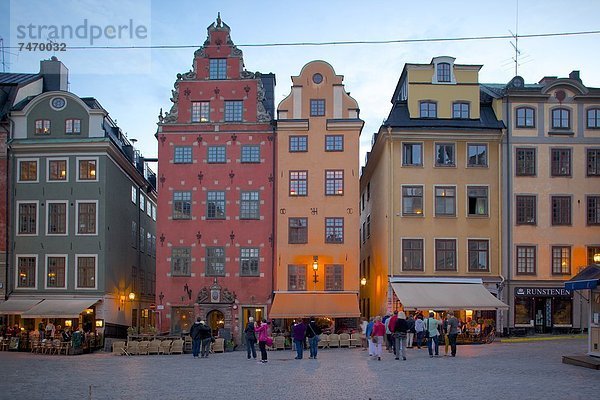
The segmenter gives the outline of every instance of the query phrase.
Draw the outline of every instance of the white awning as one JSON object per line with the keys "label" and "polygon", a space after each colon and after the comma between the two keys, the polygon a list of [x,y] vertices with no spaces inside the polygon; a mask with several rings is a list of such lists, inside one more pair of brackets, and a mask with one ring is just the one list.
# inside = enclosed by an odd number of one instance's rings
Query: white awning
{"label": "white awning", "polygon": [[25,312],[21,313],[22,318],[75,318],[86,309],[91,307],[101,299],[97,298],[78,298],[76,299],[46,299],[40,303]]}
{"label": "white awning", "polygon": [[509,309],[507,305],[492,295],[482,284],[474,283],[427,283],[404,282],[400,283],[391,283],[393,290],[405,309],[446,310],[462,310],[466,309],[477,310]]}
{"label": "white awning", "polygon": [[10,298],[0,304],[0,315],[19,314],[30,309],[41,301],[41,299],[32,299],[14,298]]}

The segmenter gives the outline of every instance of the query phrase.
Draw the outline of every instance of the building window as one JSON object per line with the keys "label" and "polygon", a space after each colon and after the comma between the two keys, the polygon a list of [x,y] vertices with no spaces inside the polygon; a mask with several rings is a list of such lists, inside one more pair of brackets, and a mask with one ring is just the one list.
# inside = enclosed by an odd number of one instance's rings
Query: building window
{"label": "building window", "polygon": [[570,110],[563,108],[560,108],[552,110],[552,129],[570,129]]}
{"label": "building window", "polygon": [[63,235],[67,233],[67,202],[52,202],[48,201],[47,204],[48,215],[47,220],[47,235]]}
{"label": "building window", "polygon": [[436,156],[436,166],[455,166],[455,144],[451,143],[436,143],[435,145],[436,153],[435,158]]}
{"label": "building window", "polygon": [[344,170],[325,170],[325,195],[344,195]]}
{"label": "building window", "polygon": [[260,145],[242,145],[241,154],[241,163],[260,163]]}
{"label": "building window", "polygon": [[535,109],[530,107],[521,107],[516,109],[516,128],[535,128]]}
{"label": "building window", "polygon": [[210,102],[192,102],[191,122],[210,122]]}
{"label": "building window", "polygon": [[240,276],[259,276],[259,248],[240,248]]}
{"label": "building window", "polygon": [[423,186],[402,186],[402,216],[415,215],[423,215]]}
{"label": "building window", "polygon": [[600,225],[600,196],[587,196],[587,225]]}
{"label": "building window", "polygon": [[555,326],[560,325],[572,325],[572,312],[573,302],[571,298],[554,298],[552,304],[552,321]]}
{"label": "building window", "polygon": [[243,113],[243,101],[236,100],[234,101],[225,101],[225,122],[241,122]]}
{"label": "building window", "polygon": [[140,226],[139,239],[139,248],[140,252],[144,252],[145,250],[145,228],[142,226]]}
{"label": "building window", "polygon": [[469,103],[461,102],[455,102],[457,103],[453,103],[453,118],[458,119],[469,119],[470,113],[470,105]]}
{"label": "building window", "polygon": [[536,196],[528,195],[516,195],[516,225],[536,225],[537,221],[536,220]]}
{"label": "building window", "polygon": [[259,191],[248,191],[246,192],[241,192],[240,209],[240,219],[249,220],[255,220],[260,219],[259,207],[260,207],[259,195]]}
{"label": "building window", "polygon": [[187,247],[173,247],[171,255],[171,276],[190,276],[191,274],[190,265],[191,267],[191,249]]}
{"label": "building window", "polygon": [[571,176],[571,149],[555,148],[551,150],[551,172],[552,176]]}
{"label": "building window", "polygon": [[435,239],[436,271],[457,271],[456,262],[456,239]]}
{"label": "building window", "polygon": [[420,118],[436,118],[437,116],[437,103],[429,101],[423,101],[421,102],[420,103]]}
{"label": "building window", "polygon": [[488,159],[487,155],[488,151],[487,148],[487,144],[468,144],[467,147],[468,156],[467,159],[467,163],[469,167],[486,167],[488,164]]}
{"label": "building window", "polygon": [[192,146],[176,146],[174,152],[174,163],[178,164],[181,163],[192,163]]}
{"label": "building window", "polygon": [[290,181],[290,187],[289,192],[290,196],[307,196],[307,177],[308,171],[289,171]]}
{"label": "building window", "polygon": [[137,188],[134,186],[132,186],[131,189],[131,200],[133,204],[137,204]]}
{"label": "building window", "polygon": [[308,218],[289,218],[288,243],[293,244],[303,244],[308,242],[307,238],[308,238]]}
{"label": "building window", "polygon": [[533,148],[516,148],[516,176],[536,176],[536,150]]}
{"label": "building window", "polygon": [[82,235],[93,235],[97,234],[97,202],[77,202],[77,234]]}
{"label": "building window", "polygon": [[344,218],[325,218],[325,243],[344,243]]}
{"label": "building window", "polygon": [[289,151],[292,152],[305,152],[308,150],[307,147],[308,136],[290,136],[289,139]]}
{"label": "building window", "polygon": [[146,200],[141,191],[140,190],[139,201],[139,207],[141,211],[145,211]]}
{"label": "building window", "polygon": [[93,181],[97,180],[97,160],[78,160],[79,166],[79,180],[86,181]]}
{"label": "building window", "polygon": [[206,276],[225,276],[225,254],[224,247],[206,247]]}
{"label": "building window", "polygon": [[213,80],[222,79],[226,79],[227,69],[227,59],[209,59],[209,79]]}
{"label": "building window", "polygon": [[368,182],[367,185],[367,202],[370,201],[371,195],[370,186],[371,182]]}
{"label": "building window", "polygon": [[226,163],[226,147],[221,145],[217,146],[208,146],[208,163]]}
{"label": "building window", "polygon": [[587,149],[587,176],[600,176],[600,149]]}
{"label": "building window", "polygon": [[588,109],[587,112],[587,128],[592,129],[600,128],[600,108],[594,108],[592,109]]}
{"label": "building window", "polygon": [[311,99],[310,102],[310,115],[311,117],[320,116],[324,116],[325,114],[325,100],[323,99]]}
{"label": "building window", "polygon": [[536,250],[535,246],[516,246],[516,259],[517,271],[516,271],[518,275],[536,275]]}
{"label": "building window", "polygon": [[596,255],[600,255],[600,246],[588,246],[587,249],[587,263],[586,265],[598,264],[598,263],[594,258]]}
{"label": "building window", "polygon": [[489,241],[485,240],[468,240],[468,252],[469,268],[469,272],[485,271],[489,271]]}
{"label": "building window", "polygon": [[35,160],[19,160],[18,165],[19,163],[19,177],[18,182],[38,182],[38,171],[37,166],[38,162]]}
{"label": "building window", "polygon": [[451,82],[451,67],[449,63],[442,62],[437,64],[437,81],[440,82]]}
{"label": "building window", "polygon": [[402,271],[424,271],[423,254],[423,239],[402,239]]}
{"label": "building window", "polygon": [[46,288],[66,288],[65,276],[66,270],[66,257],[56,256],[47,256],[47,273]]}
{"label": "building window", "polygon": [[306,265],[288,265],[288,290],[293,291],[302,291],[306,290]]}
{"label": "building window", "polygon": [[571,196],[551,196],[552,216],[552,225],[571,225]]}
{"label": "building window", "polygon": [[131,226],[131,244],[133,248],[137,248],[137,240],[138,236],[137,223],[134,221],[132,221]]}
{"label": "building window", "polygon": [[325,291],[341,291],[344,289],[343,284],[343,277],[344,273],[343,269],[343,265],[337,264],[325,264]]}
{"label": "building window", "polygon": [[366,225],[366,237],[369,238],[370,238],[371,225],[371,221],[370,214],[367,216]]}
{"label": "building window", "polygon": [[77,256],[77,288],[96,288],[96,257],[84,256]]}
{"label": "building window", "polygon": [[42,119],[44,120],[36,120],[35,123],[35,134],[38,135],[49,135],[51,132],[50,128],[51,124],[50,125],[50,120]]}
{"label": "building window", "polygon": [[435,186],[435,212],[436,216],[456,216],[456,187],[449,187]]}
{"label": "building window", "polygon": [[226,204],[224,191],[208,191],[207,194],[207,219],[225,219],[225,208]]}
{"label": "building window", "polygon": [[468,216],[488,216],[488,187],[472,186],[467,186],[468,208]]}
{"label": "building window", "polygon": [[81,120],[79,119],[68,119],[66,120],[65,121],[65,134],[80,134],[81,132]]}
{"label": "building window", "polygon": [[146,235],[146,251],[148,255],[151,255],[152,251],[152,234],[149,232],[147,232]]}
{"label": "building window", "polygon": [[570,275],[571,267],[571,248],[568,246],[552,246],[552,273],[558,275]]}
{"label": "building window", "polygon": [[18,257],[17,264],[18,271],[17,288],[36,288],[36,257]]}
{"label": "building window", "polygon": [[67,160],[48,160],[48,181],[67,181]]}
{"label": "building window", "polygon": [[422,143],[403,143],[403,157],[402,161],[404,166],[422,166]]}
{"label": "building window", "polygon": [[19,214],[18,221],[18,235],[37,235],[37,202],[31,203],[18,203],[18,210]]}
{"label": "building window", "polygon": [[325,151],[332,151],[330,152],[343,151],[344,149],[344,136],[342,135],[325,135]]}
{"label": "building window", "polygon": [[177,191],[173,193],[173,219],[191,219],[191,207],[192,203],[191,198],[192,197],[191,192],[187,191]]}

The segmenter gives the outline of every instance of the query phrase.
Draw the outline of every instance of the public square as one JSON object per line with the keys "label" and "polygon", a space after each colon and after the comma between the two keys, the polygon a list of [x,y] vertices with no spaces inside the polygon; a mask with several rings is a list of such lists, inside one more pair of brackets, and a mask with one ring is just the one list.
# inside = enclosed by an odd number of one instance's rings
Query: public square
{"label": "public square", "polygon": [[426,350],[408,349],[408,361],[396,361],[392,354],[385,352],[381,361],[369,359],[367,352],[360,349],[328,349],[320,351],[317,360],[304,359],[296,360],[292,351],[270,351],[268,364],[247,360],[245,351],[212,355],[206,359],[194,359],[192,355],[118,356],[102,352],[77,356],[35,355],[28,353],[0,352],[3,377],[0,384],[0,399],[29,398],[68,399],[241,399],[415,399],[432,398],[455,399],[594,399],[600,392],[600,371],[562,364],[561,355],[584,353],[587,338],[459,346],[457,358],[445,357],[441,346],[439,358],[430,358]]}

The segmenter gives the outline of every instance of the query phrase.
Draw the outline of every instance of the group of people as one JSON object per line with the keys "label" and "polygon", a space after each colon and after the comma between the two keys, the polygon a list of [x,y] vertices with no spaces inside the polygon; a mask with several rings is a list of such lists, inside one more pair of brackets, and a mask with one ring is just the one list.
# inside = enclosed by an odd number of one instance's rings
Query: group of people
{"label": "group of people", "polygon": [[368,321],[364,320],[361,326],[363,334],[368,343],[369,356],[381,360],[383,344],[387,350],[394,353],[396,361],[401,358],[406,361],[406,348],[413,348],[413,340],[419,350],[423,344],[423,340],[426,338],[429,357],[439,356],[440,337],[446,344],[446,354],[449,346],[452,358],[456,356],[456,343],[459,332],[459,321],[450,310],[447,314],[447,318],[443,321],[436,319],[434,313],[430,312],[428,318],[423,318],[423,314],[418,314],[416,318],[411,315],[407,316],[403,311],[395,311],[392,315],[386,315],[383,319],[379,315]]}
{"label": "group of people", "polygon": [[261,358],[260,363],[268,363],[266,347],[271,344],[270,341],[272,340],[268,335],[268,323],[266,319],[262,319],[262,321],[255,322],[253,317],[250,317],[244,331],[246,343],[247,355],[248,360],[252,359],[256,360],[257,356],[255,346],[257,342],[261,353]]}

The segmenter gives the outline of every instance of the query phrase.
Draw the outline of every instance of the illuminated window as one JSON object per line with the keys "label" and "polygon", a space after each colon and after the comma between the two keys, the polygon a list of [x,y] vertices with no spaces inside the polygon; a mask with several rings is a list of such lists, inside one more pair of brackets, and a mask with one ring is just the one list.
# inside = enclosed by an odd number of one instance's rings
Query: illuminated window
{"label": "illuminated window", "polygon": [[67,181],[67,160],[48,160],[48,181]]}
{"label": "illuminated window", "polygon": [[97,180],[97,160],[79,160],[79,180],[86,181],[84,180],[93,181]]}
{"label": "illuminated window", "polygon": [[570,246],[552,246],[552,273],[559,275],[569,275],[571,270],[571,250]]}
{"label": "illuminated window", "polygon": [[47,277],[46,286],[49,288],[65,288],[66,286],[65,282],[66,262],[66,257],[52,256],[47,256]]}
{"label": "illuminated window", "polygon": [[406,216],[409,215],[423,215],[423,186],[402,186],[402,215]]}
{"label": "illuminated window", "polygon": [[210,102],[192,102],[191,122],[210,122]]}
{"label": "illuminated window", "polygon": [[20,288],[35,288],[36,284],[36,269],[37,259],[34,257],[18,257],[17,262],[17,274],[18,272],[17,287]]}
{"label": "illuminated window", "polygon": [[36,182],[38,179],[38,171],[37,166],[38,164],[36,160],[19,160],[18,165],[19,163],[19,177],[18,182]]}
{"label": "illuminated window", "polygon": [[35,123],[35,134],[38,135],[48,135],[51,133],[50,128],[51,125],[50,120],[43,119],[45,120],[36,120]]}

